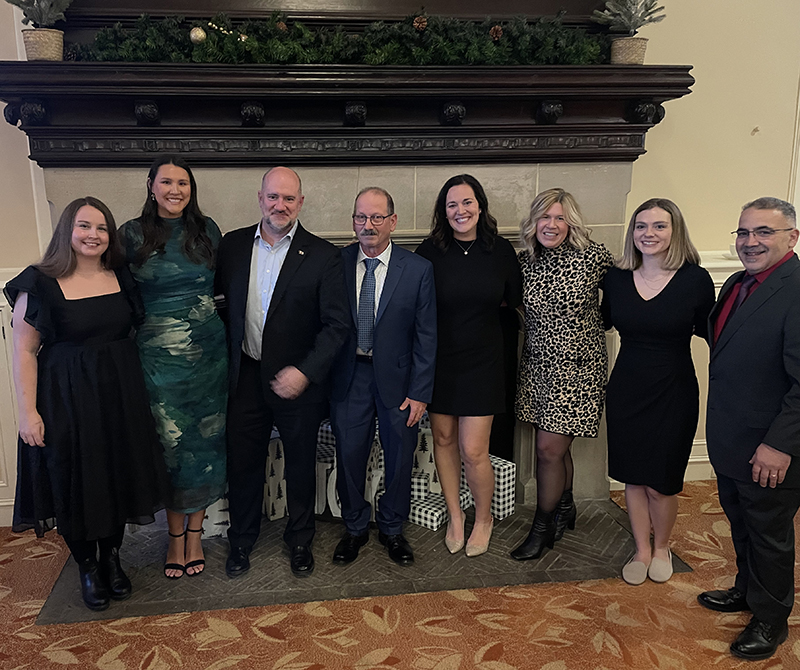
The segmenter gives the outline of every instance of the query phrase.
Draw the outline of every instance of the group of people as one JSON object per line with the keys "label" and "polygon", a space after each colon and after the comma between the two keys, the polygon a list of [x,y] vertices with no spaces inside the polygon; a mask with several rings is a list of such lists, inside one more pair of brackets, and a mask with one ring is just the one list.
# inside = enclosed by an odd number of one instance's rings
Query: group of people
{"label": "group of people", "polygon": [[[607,412],[610,476],[623,482],[636,551],[621,573],[626,583],[665,582],[673,574],[669,542],[698,418],[699,393],[689,345],[694,334],[710,341],[711,355],[707,440],[722,503],[732,525],[739,574],[732,590],[701,593],[700,604],[719,611],[753,610],[753,620],[730,649],[744,658],[767,658],[786,637],[786,623],[793,601],[793,517],[800,504],[800,480],[790,457],[800,451],[800,263],[792,251],[798,237],[793,206],[770,197],[746,204],[734,237],[745,271],[730,278],[717,300],[677,205],[666,199],[648,200],[633,212],[620,260],[591,238],[574,196],[557,187],[538,193],[520,230],[520,254],[500,235],[484,189],[472,175],[460,174],[446,181],[436,199],[430,235],[413,253],[391,241],[398,219],[389,191],[367,187],[356,196],[351,221],[357,242],[341,250],[306,230],[298,220],[304,201],[300,176],[284,166],[267,171],[258,194],[262,221],[222,236],[215,222],[200,212],[192,169],[179,156],[162,156],[151,166],[142,214],[117,230],[110,210],[94,197],[75,200],[64,210],[43,259],[7,284],[5,292],[14,308],[14,370],[21,430],[13,530],[35,529],[38,535],[57,525],[80,568],[82,600],[94,610],[131,595],[131,585],[118,560],[125,523],[145,523],[165,507],[170,535],[163,574],[171,579],[203,573],[201,536],[205,509],[228,491],[230,522],[226,574],[233,579],[247,572],[261,526],[267,446],[274,425],[283,439],[288,517],[284,534],[294,576],[312,574],[317,431],[328,415],[336,441],[337,484],[345,530],[334,551],[333,564],[350,564],[369,539],[371,508],[364,496],[367,465],[377,423],[385,464],[385,488],[374,510],[379,540],[394,563],[410,566],[415,555],[402,530],[410,511],[410,480],[419,422],[426,410],[430,418],[436,466],[449,516],[444,542],[450,553],[484,554],[491,540],[494,481],[489,446],[493,418],[507,407],[501,308],[522,309],[525,335],[516,394],[516,417],[535,427],[537,506],[528,535],[510,555],[517,560],[536,559],[576,524],[571,447],[574,437],[597,437],[604,404]],[[607,388],[606,328],[620,333],[621,347]],[[470,533],[459,500],[462,467],[476,507]]]}

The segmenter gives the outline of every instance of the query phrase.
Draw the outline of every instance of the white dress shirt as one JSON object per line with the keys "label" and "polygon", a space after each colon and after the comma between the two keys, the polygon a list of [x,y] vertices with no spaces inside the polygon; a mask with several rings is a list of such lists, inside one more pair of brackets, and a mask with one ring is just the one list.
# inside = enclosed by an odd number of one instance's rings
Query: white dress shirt
{"label": "white dress shirt", "polygon": [[296,220],[290,231],[272,246],[261,237],[261,225],[257,226],[252,249],[245,319],[245,329],[242,347],[244,353],[253,359],[260,360],[264,325],[276,283],[297,228]]}
{"label": "white dress shirt", "polygon": [[[377,315],[381,297],[386,278],[393,245],[390,242],[387,248],[380,254],[376,257],[379,262],[375,267],[374,271],[375,279],[375,300],[374,305],[375,315]],[[366,271],[365,259],[369,258],[360,246],[357,257],[356,272],[356,314],[358,310],[361,288]],[[359,348],[357,348],[357,354],[362,355],[366,354]]]}

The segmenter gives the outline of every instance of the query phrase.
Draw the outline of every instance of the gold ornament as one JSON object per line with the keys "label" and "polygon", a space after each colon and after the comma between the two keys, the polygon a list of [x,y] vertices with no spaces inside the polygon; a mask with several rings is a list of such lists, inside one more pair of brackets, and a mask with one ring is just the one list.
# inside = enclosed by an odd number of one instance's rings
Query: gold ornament
{"label": "gold ornament", "polygon": [[191,29],[189,36],[192,43],[196,45],[203,43],[207,39],[207,35],[204,29],[200,27],[195,27]]}
{"label": "gold ornament", "polygon": [[503,28],[499,25],[495,25],[490,29],[489,34],[493,41],[497,41],[501,38],[503,34]]}
{"label": "gold ornament", "polygon": [[288,27],[285,22],[281,21],[277,21],[275,25],[280,30],[284,32],[288,32]]}
{"label": "gold ornament", "polygon": [[416,30],[420,32],[424,31],[426,29],[428,22],[427,16],[418,16],[413,20],[413,25]]}
{"label": "gold ornament", "polygon": [[239,35],[239,41],[243,42],[247,40],[248,38],[248,36],[247,35],[242,33],[242,34]]}

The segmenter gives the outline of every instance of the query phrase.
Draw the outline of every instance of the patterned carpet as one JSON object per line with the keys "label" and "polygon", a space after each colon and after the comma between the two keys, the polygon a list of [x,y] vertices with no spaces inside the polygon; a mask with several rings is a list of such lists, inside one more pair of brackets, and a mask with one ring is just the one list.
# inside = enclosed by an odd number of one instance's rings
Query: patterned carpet
{"label": "patterned carpet", "polygon": [[652,668],[683,670],[750,667],[800,669],[800,616],[790,618],[790,637],[772,660],[754,664],[731,658],[726,647],[748,620],[745,614],[727,615],[704,611],[694,599],[701,590],[730,587],[733,575],[733,555],[728,526],[717,499],[714,482],[693,482],[682,495],[673,548],[695,571],[676,575],[667,583],[630,587],[618,579],[474,589],[186,613],[82,623],[38,626],[34,623],[67,558],[66,549],[55,534],[38,541],[32,534],[16,535],[0,528],[0,669],[96,668],[100,670],[220,670],[224,668],[284,670],[371,669],[453,670],[471,668],[482,670],[606,670]]}

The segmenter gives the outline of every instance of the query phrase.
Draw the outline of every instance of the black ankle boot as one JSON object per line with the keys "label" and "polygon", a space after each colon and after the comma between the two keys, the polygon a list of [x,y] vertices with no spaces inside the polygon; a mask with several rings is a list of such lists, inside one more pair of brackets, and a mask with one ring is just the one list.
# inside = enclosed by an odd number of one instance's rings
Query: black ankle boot
{"label": "black ankle boot", "polygon": [[101,550],[99,566],[101,576],[107,588],[109,597],[116,600],[124,600],[130,597],[132,589],[130,580],[121,568],[119,556],[119,549],[115,547],[107,552]]}
{"label": "black ankle boot", "polygon": [[545,547],[553,548],[555,540],[556,527],[555,526],[555,511],[549,513],[537,509],[530,531],[526,540],[521,545],[511,552],[511,556],[515,559],[520,561],[539,558]]}
{"label": "black ankle boot", "polygon": [[572,490],[565,490],[556,508],[555,521],[556,528],[555,537],[556,541],[560,540],[563,536],[566,529],[574,530],[577,516],[577,510],[573,498]]}
{"label": "black ankle boot", "polygon": [[86,606],[91,610],[100,611],[107,609],[109,605],[109,594],[104,582],[100,574],[99,566],[96,558],[92,557],[84,560],[79,563],[79,567],[82,598]]}

